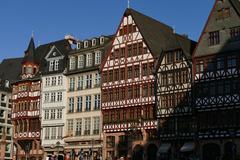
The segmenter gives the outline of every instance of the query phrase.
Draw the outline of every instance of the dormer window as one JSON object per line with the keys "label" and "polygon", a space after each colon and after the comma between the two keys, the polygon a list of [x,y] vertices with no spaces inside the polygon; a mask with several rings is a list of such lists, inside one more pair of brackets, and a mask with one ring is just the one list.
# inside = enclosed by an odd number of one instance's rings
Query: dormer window
{"label": "dormer window", "polygon": [[56,72],[59,68],[59,60],[55,60],[55,65],[54,69]]}
{"label": "dormer window", "polygon": [[81,49],[81,43],[79,41],[77,44],[77,49]]}
{"label": "dormer window", "polygon": [[103,44],[104,42],[104,37],[101,37],[100,40],[100,44]]}
{"label": "dormer window", "polygon": [[96,39],[93,39],[92,42],[92,46],[96,46]]}
{"label": "dormer window", "polygon": [[84,48],[87,48],[88,46],[88,41],[84,41]]}
{"label": "dormer window", "polygon": [[53,71],[54,65],[54,61],[50,61],[49,70],[49,71]]}
{"label": "dormer window", "polygon": [[49,67],[49,71],[57,71],[59,68],[59,60],[53,60],[51,61],[50,62]]}

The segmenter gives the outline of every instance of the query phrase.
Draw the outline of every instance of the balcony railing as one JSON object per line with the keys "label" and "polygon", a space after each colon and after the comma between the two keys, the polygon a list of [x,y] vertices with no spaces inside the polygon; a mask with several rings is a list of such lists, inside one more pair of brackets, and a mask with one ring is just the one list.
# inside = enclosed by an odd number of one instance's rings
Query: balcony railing
{"label": "balcony railing", "polygon": [[40,138],[41,135],[40,132],[19,132],[21,133],[16,133],[14,134],[14,138],[22,139],[29,138]]}

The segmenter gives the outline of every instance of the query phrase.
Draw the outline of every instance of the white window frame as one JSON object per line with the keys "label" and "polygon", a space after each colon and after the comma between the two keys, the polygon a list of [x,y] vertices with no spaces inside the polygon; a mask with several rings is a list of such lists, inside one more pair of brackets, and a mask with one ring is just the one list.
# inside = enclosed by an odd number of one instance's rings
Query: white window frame
{"label": "white window frame", "polygon": [[99,51],[97,52],[95,52],[95,65],[97,65],[101,64],[101,52]]}
{"label": "white window frame", "polygon": [[93,65],[93,54],[91,53],[87,53],[86,56],[86,66],[89,67]]}

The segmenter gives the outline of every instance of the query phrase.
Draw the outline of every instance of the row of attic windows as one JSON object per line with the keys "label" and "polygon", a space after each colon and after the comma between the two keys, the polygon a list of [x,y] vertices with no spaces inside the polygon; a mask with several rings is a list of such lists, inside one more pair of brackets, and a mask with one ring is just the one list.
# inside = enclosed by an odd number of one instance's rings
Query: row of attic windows
{"label": "row of attic windows", "polygon": [[91,40],[86,40],[83,42],[77,42],[77,49],[88,48],[95,46],[104,44],[105,40],[105,37],[101,37],[99,38],[95,38]]}

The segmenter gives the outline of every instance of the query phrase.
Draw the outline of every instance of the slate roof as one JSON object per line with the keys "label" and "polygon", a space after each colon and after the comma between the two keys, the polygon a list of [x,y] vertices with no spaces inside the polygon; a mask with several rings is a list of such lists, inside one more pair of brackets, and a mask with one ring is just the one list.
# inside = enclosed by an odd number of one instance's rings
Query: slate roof
{"label": "slate roof", "polygon": [[236,11],[239,16],[240,16],[240,1],[238,0],[230,0],[230,4],[231,2]]}
{"label": "slate roof", "polygon": [[0,67],[0,79],[5,80],[9,80],[11,82],[19,79],[19,75],[21,74],[21,68],[22,70],[21,65],[23,64],[21,64],[23,60],[23,58],[12,58],[8,59],[5,59],[1,62]]}
{"label": "slate roof", "polygon": [[26,62],[33,62],[33,64],[35,60],[34,59],[35,50],[35,46],[33,37],[31,37],[27,50],[26,49],[25,54],[23,59],[23,63]]}
{"label": "slate roof", "polygon": [[[40,72],[44,74],[48,74],[48,67],[47,62],[45,58],[46,56],[54,45],[63,55],[65,55],[67,55],[71,49],[71,47],[68,41],[69,40],[63,39],[62,40],[54,41],[56,42],[51,42],[47,44],[41,45],[36,49],[36,54],[35,59],[37,60],[40,67]],[[67,60],[67,56],[65,56],[64,60],[63,60],[62,64],[59,64],[59,70],[57,72],[62,72],[66,66]],[[55,72],[51,72],[51,74],[55,73]]]}
{"label": "slate roof", "polygon": [[175,33],[172,27],[171,27],[152,18],[130,8],[129,8],[125,11],[125,15],[132,15],[133,18],[142,35],[150,50],[154,57],[158,58],[161,54],[163,52],[181,48],[183,49],[187,57],[191,57],[192,52],[196,42],[193,41],[181,35]]}

